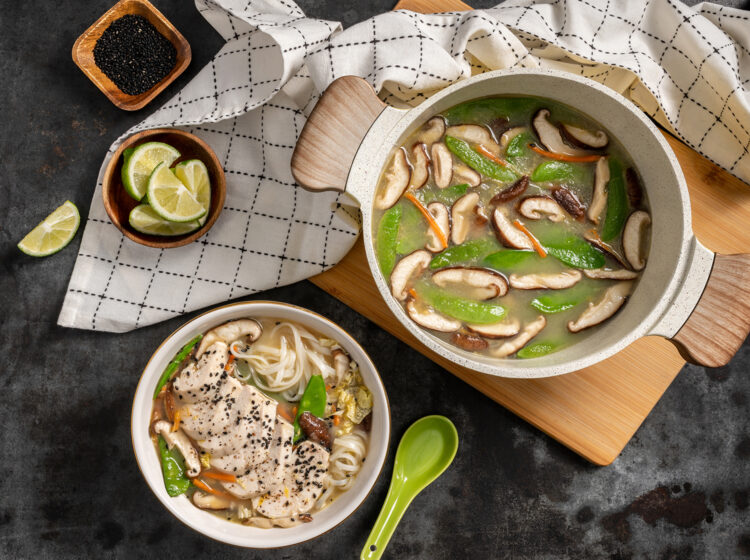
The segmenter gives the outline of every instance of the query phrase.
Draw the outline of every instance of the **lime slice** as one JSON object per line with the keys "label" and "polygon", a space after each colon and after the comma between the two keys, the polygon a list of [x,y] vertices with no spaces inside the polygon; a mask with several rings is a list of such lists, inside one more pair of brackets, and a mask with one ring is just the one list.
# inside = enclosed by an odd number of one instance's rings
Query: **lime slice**
{"label": "lime slice", "polygon": [[206,165],[201,160],[193,159],[181,162],[175,166],[174,173],[180,180],[193,194],[201,205],[208,211],[210,207],[211,192],[210,179]]}
{"label": "lime slice", "polygon": [[67,201],[55,210],[20,241],[17,246],[21,251],[30,256],[39,257],[47,256],[57,252],[66,246],[74,237],[80,224],[80,215],[76,206],[71,201]]}
{"label": "lime slice", "polygon": [[189,233],[201,227],[203,224],[198,220],[182,223],[168,221],[162,218],[147,204],[142,204],[137,206],[130,212],[129,219],[130,225],[137,231],[146,234],[164,236],[176,236]]}
{"label": "lime slice", "polygon": [[[179,180],[166,163],[162,162],[155,167],[148,181],[147,191],[148,201],[158,215],[167,220],[175,222],[188,222],[196,220],[206,214],[207,210],[196,198],[190,190]],[[131,158],[135,157],[135,153]]]}
{"label": "lime slice", "polygon": [[165,162],[168,168],[180,155],[179,151],[167,144],[159,142],[148,142],[137,147],[130,152],[124,150],[124,160],[121,173],[123,186],[130,196],[139,201],[144,197],[150,175],[159,163]]}

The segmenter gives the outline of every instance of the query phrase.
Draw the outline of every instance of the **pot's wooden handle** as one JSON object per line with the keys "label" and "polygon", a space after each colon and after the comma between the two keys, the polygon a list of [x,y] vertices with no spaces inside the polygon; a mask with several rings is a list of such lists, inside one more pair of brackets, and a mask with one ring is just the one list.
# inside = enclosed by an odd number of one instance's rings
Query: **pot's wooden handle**
{"label": "pot's wooden handle", "polygon": [[353,160],[361,142],[374,121],[386,107],[374,90],[365,80],[354,76],[344,76],[331,83],[314,108],[301,133],[292,157],[291,166],[293,176],[300,185],[311,190],[345,190],[346,182]]}
{"label": "pot's wooden handle", "polygon": [[739,349],[750,331],[750,254],[717,255],[707,285],[697,305],[686,322],[672,339],[683,357],[689,362],[710,367],[716,367],[726,365]]}

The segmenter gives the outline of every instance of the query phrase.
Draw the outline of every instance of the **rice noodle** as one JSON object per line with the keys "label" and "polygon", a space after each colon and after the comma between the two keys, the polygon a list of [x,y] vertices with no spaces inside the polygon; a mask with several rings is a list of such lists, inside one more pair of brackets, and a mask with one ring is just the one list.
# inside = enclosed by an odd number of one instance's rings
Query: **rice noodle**
{"label": "rice noodle", "polygon": [[237,367],[234,374],[245,382],[251,380],[261,391],[280,393],[286,400],[294,402],[300,399],[312,375],[321,374],[326,381],[336,378],[334,368],[329,364],[330,360],[331,350],[321,344],[315,336],[303,327],[287,322],[280,322],[269,329],[265,328],[260,338],[248,347],[241,341],[233,341],[228,347],[236,359],[244,361],[249,367],[249,373],[240,372]]}
{"label": "rice noodle", "polygon": [[338,436],[334,439],[329,461],[328,473],[325,483],[326,488],[318,500],[315,508],[322,509],[333,499],[335,493],[343,492],[349,490],[360,470],[367,452],[368,436],[362,429],[356,429],[350,433]]}

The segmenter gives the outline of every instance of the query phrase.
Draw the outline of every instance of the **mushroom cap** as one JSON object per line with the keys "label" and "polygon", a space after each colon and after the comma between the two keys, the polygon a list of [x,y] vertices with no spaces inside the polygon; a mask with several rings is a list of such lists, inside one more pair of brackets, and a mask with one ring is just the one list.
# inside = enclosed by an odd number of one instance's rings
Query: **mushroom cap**
{"label": "mushroom cap", "polygon": [[632,213],[628,218],[625,225],[622,242],[625,255],[627,260],[634,270],[639,271],[645,267],[646,262],[644,252],[644,244],[646,236],[646,230],[651,223],[650,215],[646,211],[639,210]]}
{"label": "mushroom cap", "polygon": [[475,208],[479,201],[479,193],[473,192],[464,195],[454,202],[451,208],[451,220],[452,224],[451,231],[451,238],[454,244],[459,245],[464,242],[472,224],[472,216]]}
{"label": "mushroom cap", "polygon": [[429,168],[430,160],[427,151],[426,145],[423,143],[415,143],[412,148],[412,162],[413,166],[409,182],[408,188],[416,190],[425,185],[429,177]]}
{"label": "mushroom cap", "polygon": [[410,181],[411,172],[404,148],[399,148],[394,155],[390,166],[384,177],[385,183],[375,197],[374,205],[376,209],[385,210],[393,206],[399,199],[408,186]]}
{"label": "mushroom cap", "polygon": [[532,121],[532,125],[540,142],[548,151],[564,155],[575,156],[589,155],[590,152],[571,146],[564,142],[560,130],[549,121],[550,113],[548,109],[540,109],[535,115]]}
{"label": "mushroom cap", "polygon": [[607,157],[601,157],[597,162],[595,172],[595,182],[592,200],[587,213],[588,218],[595,224],[599,224],[601,214],[607,202],[607,193],[606,186],[610,178],[610,173]]}
{"label": "mushroom cap", "polygon": [[567,138],[573,143],[583,148],[598,149],[603,148],[608,144],[609,139],[606,133],[601,130],[597,130],[593,131],[568,124],[561,124],[562,128]]}
{"label": "mushroom cap", "polygon": [[441,139],[445,133],[446,127],[443,117],[439,116],[435,116],[427,121],[420,131],[417,136],[418,141],[430,146]]}
{"label": "mushroom cap", "polygon": [[592,230],[584,233],[583,236],[585,240],[601,251],[609,255],[624,267],[629,268],[629,265],[623,256],[622,256],[611,246],[602,240],[596,230]]}
{"label": "mushroom cap", "polygon": [[588,278],[595,279],[624,280],[631,280],[638,277],[638,273],[627,269],[614,269],[600,268],[598,269],[586,269],[582,271]]}
{"label": "mushroom cap", "polygon": [[[449,238],[451,229],[449,212],[446,206],[442,203],[437,201],[428,204],[427,209],[431,214],[445,236],[445,240]],[[434,253],[440,252],[445,248],[432,227],[428,227],[427,233],[428,241],[425,248]]]}
{"label": "mushroom cap", "polygon": [[575,194],[567,188],[560,186],[556,186],[550,189],[550,193],[552,197],[560,206],[564,208],[567,213],[577,220],[582,220],[585,215],[585,209]]}
{"label": "mushroom cap", "polygon": [[428,329],[440,332],[454,332],[461,328],[462,322],[455,319],[444,316],[433,309],[417,301],[413,298],[409,296],[406,306],[407,313],[412,320],[417,324]]}
{"label": "mushroom cap", "polygon": [[495,140],[488,128],[480,125],[472,124],[459,125],[451,126],[446,129],[446,135],[460,139],[470,143],[480,144],[496,156],[500,155],[500,146]]}
{"label": "mushroom cap", "polygon": [[201,341],[196,352],[196,358],[200,358],[207,349],[217,341],[221,341],[228,345],[232,342],[242,339],[246,342],[251,343],[258,339],[262,333],[262,327],[260,323],[252,319],[237,319],[239,320],[230,321],[214,328],[208,331]]}
{"label": "mushroom cap", "polygon": [[533,321],[524,326],[518,335],[495,346],[490,348],[490,354],[496,357],[506,357],[516,352],[522,348],[533,338],[546,327],[547,321],[542,314]]}
{"label": "mushroom cap", "polygon": [[500,204],[513,199],[522,194],[529,187],[529,179],[528,175],[524,175],[511,185],[495,195],[493,197],[490,202],[492,204]]}
{"label": "mushroom cap", "polygon": [[474,334],[457,331],[451,337],[451,342],[455,345],[467,351],[477,351],[485,349],[488,347],[488,342],[483,338]]}
{"label": "mushroom cap", "polygon": [[191,478],[198,476],[201,471],[201,463],[197,452],[191,442],[182,429],[172,430],[173,424],[165,420],[157,420],[152,426],[152,431],[156,434],[161,435],[164,439],[169,449],[176,447],[184,457],[186,469],[186,475]]}
{"label": "mushroom cap", "polygon": [[426,250],[422,249],[413,252],[400,260],[395,266],[391,274],[390,280],[392,295],[399,301],[403,301],[407,298],[409,282],[423,272],[427,267],[432,258],[432,254]]}
{"label": "mushroom cap", "polygon": [[194,505],[200,509],[211,510],[223,510],[228,509],[231,505],[231,501],[227,498],[199,490],[196,490],[191,498]]}
{"label": "mushroom cap", "polygon": [[582,276],[581,272],[577,270],[569,270],[556,273],[536,273],[524,275],[511,274],[509,277],[510,286],[516,289],[530,290],[531,289],[565,289],[573,286],[581,280]]}
{"label": "mushroom cap", "polygon": [[466,328],[470,331],[489,339],[496,339],[514,336],[520,331],[520,322],[516,319],[509,319],[497,323],[489,324],[467,324]]}
{"label": "mushroom cap", "polygon": [[512,224],[507,216],[501,208],[497,207],[494,211],[492,217],[492,222],[495,229],[496,235],[501,243],[507,247],[519,249],[533,250],[533,246],[529,238],[522,232]]}
{"label": "mushroom cap", "polygon": [[449,186],[454,173],[453,168],[453,158],[451,152],[443,142],[434,142],[431,148],[432,162],[433,178],[437,187],[442,189]]}
{"label": "mushroom cap", "polygon": [[625,302],[627,297],[630,295],[633,285],[633,281],[622,281],[608,288],[605,292],[601,300],[595,304],[590,302],[586,310],[574,321],[569,321],[567,325],[569,331],[575,333],[601,323],[615,314]]}
{"label": "mushroom cap", "polygon": [[453,167],[453,173],[456,178],[456,181],[467,184],[472,187],[477,187],[481,185],[481,176],[479,173],[463,163],[456,162]]}
{"label": "mushroom cap", "polygon": [[518,206],[519,213],[525,217],[534,220],[538,220],[545,217],[551,221],[556,223],[562,221],[567,217],[565,211],[554,199],[544,196],[531,196],[523,199]]}
{"label": "mushroom cap", "polygon": [[505,278],[497,272],[487,269],[475,267],[446,267],[432,274],[432,281],[441,288],[452,288],[459,287],[463,288],[462,293],[471,299],[484,300],[491,299],[505,295],[508,290],[508,284]]}

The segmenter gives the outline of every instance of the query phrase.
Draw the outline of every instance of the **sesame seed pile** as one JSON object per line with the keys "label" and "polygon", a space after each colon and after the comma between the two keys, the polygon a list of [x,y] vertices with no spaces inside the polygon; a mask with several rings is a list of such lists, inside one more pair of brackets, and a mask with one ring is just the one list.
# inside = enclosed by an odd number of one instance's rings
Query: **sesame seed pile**
{"label": "sesame seed pile", "polygon": [[145,17],[136,15],[124,15],[111,23],[98,40],[94,48],[95,63],[112,82],[124,93],[130,95],[137,95],[149,90],[160,81],[174,68],[176,61],[176,49]]}

